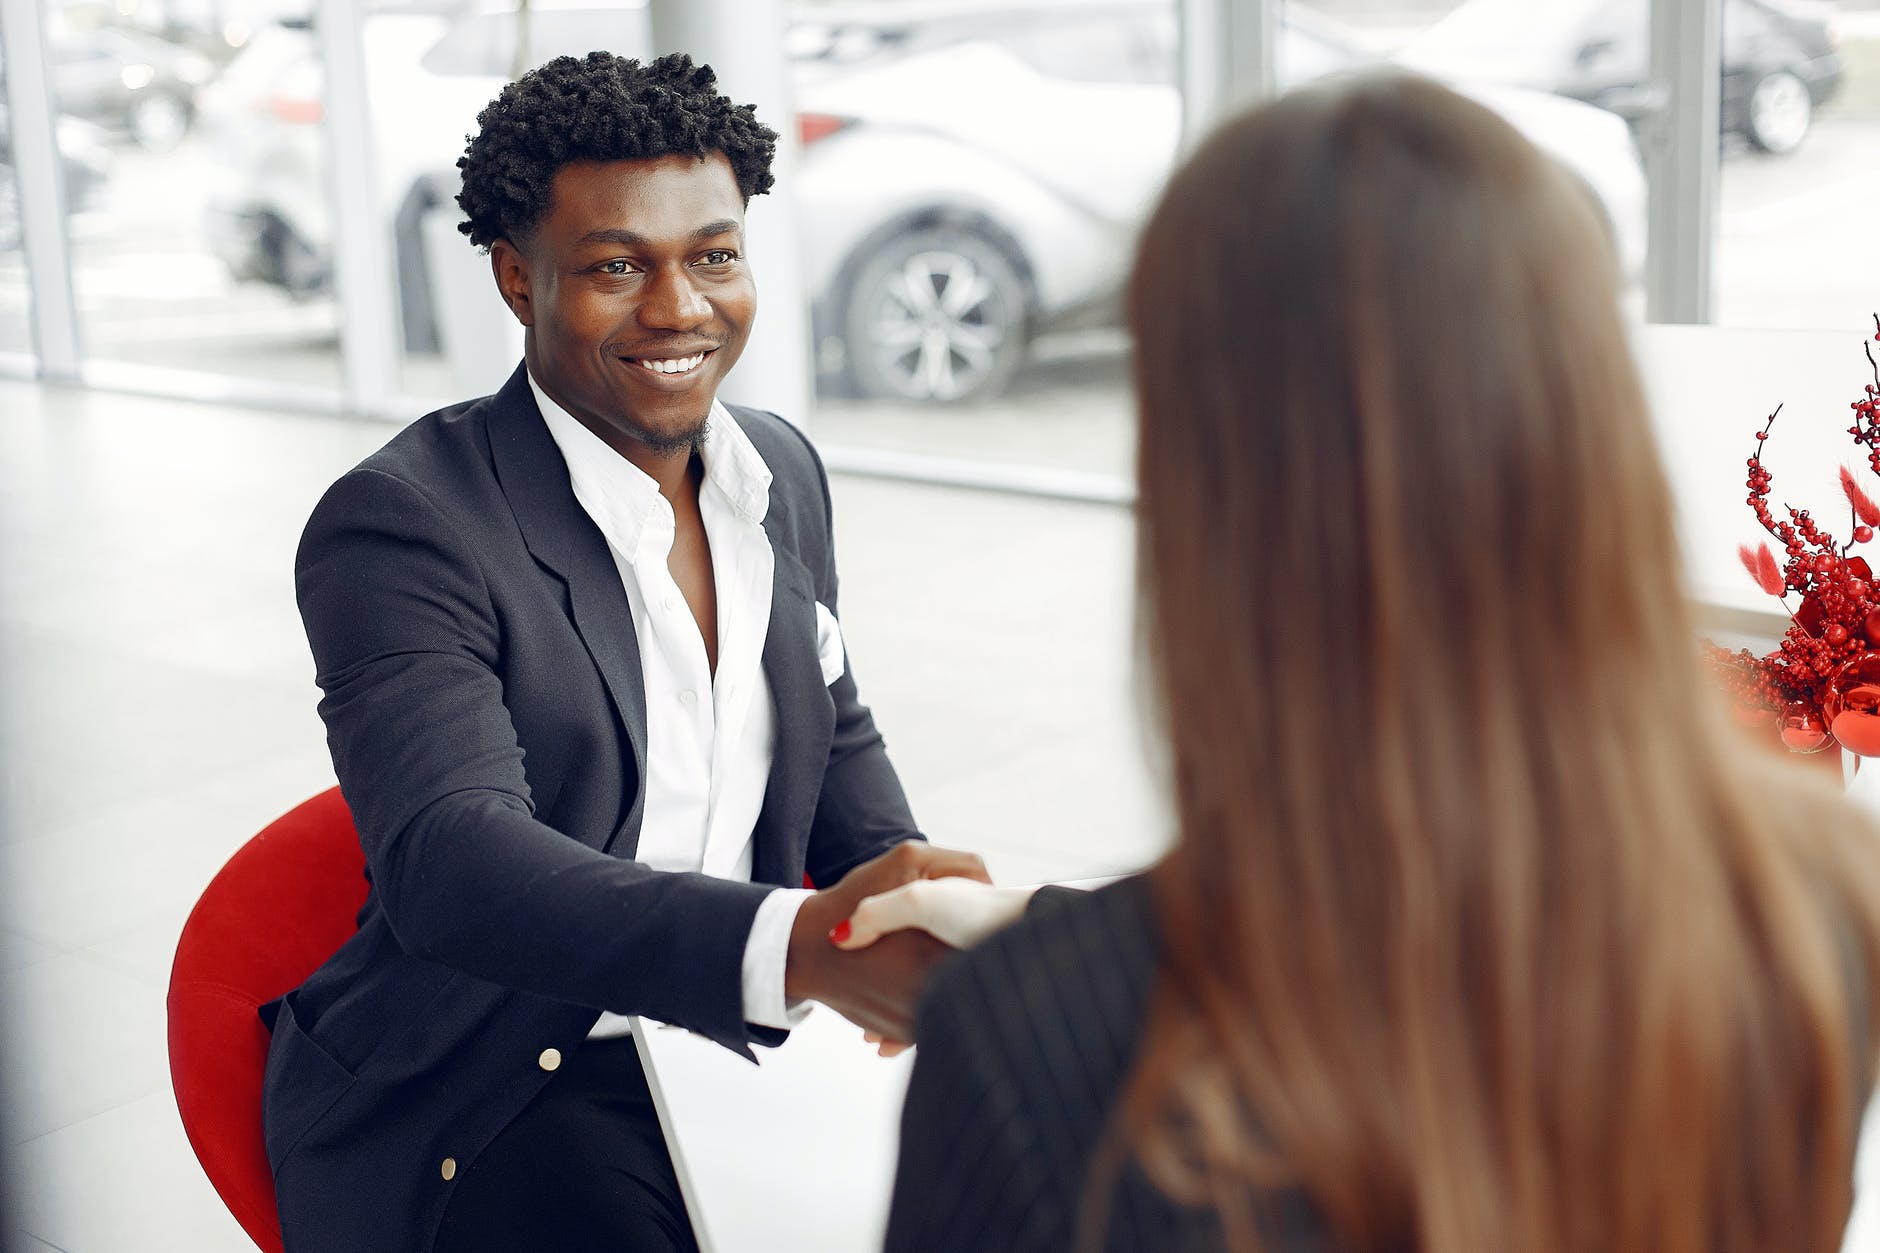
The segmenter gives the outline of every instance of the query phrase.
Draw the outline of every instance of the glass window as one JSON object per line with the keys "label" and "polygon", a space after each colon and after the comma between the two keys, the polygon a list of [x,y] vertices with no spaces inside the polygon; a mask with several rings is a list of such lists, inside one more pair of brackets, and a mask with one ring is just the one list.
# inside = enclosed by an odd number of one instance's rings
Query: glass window
{"label": "glass window", "polygon": [[1438,18],[1425,30],[1416,33],[1397,55],[1407,64],[1440,78],[1461,79],[1480,78],[1584,96],[1589,73],[1603,72],[1599,67],[1639,61],[1647,31],[1648,4],[1633,0],[1560,0],[1538,5],[1521,0],[1465,0],[1461,4],[1434,6],[1429,15]]}
{"label": "glass window", "polygon": [[800,77],[813,73],[816,66],[838,67],[905,50],[905,43],[913,33],[909,25],[861,19],[849,20],[818,12],[796,14],[787,30],[784,48],[786,57],[792,62]]}
{"label": "glass window", "polygon": [[453,76],[473,76],[496,80],[499,85],[532,66],[563,55],[580,57],[600,47],[632,56],[644,52],[643,24],[638,9],[614,7],[543,8],[535,5],[526,14],[527,40],[519,45],[525,17],[512,9],[463,12],[442,24],[442,35],[419,62],[426,73]]}
{"label": "glass window", "polygon": [[1051,16],[1012,28],[998,39],[1039,74],[1072,82],[1170,85],[1175,82],[1176,15],[1160,8],[1122,15],[1101,14],[1083,18]]}
{"label": "glass window", "polygon": [[804,227],[803,267],[812,304],[818,373],[817,437],[821,443],[1129,476],[1133,438],[1119,297],[1138,227],[1176,158],[1182,117],[1175,72],[1175,9],[1171,0],[1110,1],[976,13],[969,22],[888,3],[843,6],[841,21],[803,22],[793,38],[801,160],[795,185]]}
{"label": "glass window", "polygon": [[471,13],[465,15],[445,30],[443,35],[421,59],[420,65],[427,73],[455,76],[475,75],[508,77],[512,72],[516,51],[516,14]]}
{"label": "glass window", "polygon": [[[0,353],[32,353],[34,348],[30,322],[29,288],[24,259],[19,185],[12,157],[11,134],[5,102],[0,98]],[[0,83],[4,82],[4,49],[0,46]]]}
{"label": "glass window", "polygon": [[[1132,441],[1117,297],[1138,223],[1174,161],[1180,125],[1173,0],[1124,0],[968,17],[884,2],[793,10],[786,42],[799,116],[770,123],[796,127],[803,149],[793,185],[803,232],[800,262],[813,310],[819,393],[814,428],[823,443],[1127,475]],[[379,177],[395,242],[405,348],[402,387],[415,398],[456,399],[498,386],[520,352],[520,333],[494,293],[485,260],[456,233],[456,160],[477,113],[513,73],[518,16],[513,0],[447,12],[367,17]],[[604,47],[633,56],[648,51],[643,9],[635,6],[531,0],[527,59]]]}
{"label": "glass window", "polygon": [[1716,322],[1739,326],[1834,329],[1856,336],[1871,331],[1870,315],[1880,304],[1880,233],[1874,229],[1873,206],[1880,197],[1880,170],[1872,156],[1880,147],[1880,11],[1866,5],[1818,6],[1795,0],[1726,0],[1722,89],[1722,157],[1714,280]]}
{"label": "glass window", "polygon": [[1306,30],[1356,56],[1375,57],[1428,74],[1492,109],[1580,179],[1603,208],[1634,303],[1640,303],[1647,234],[1646,177],[1634,130],[1646,100],[1650,0],[1446,0],[1414,0],[1384,7],[1371,0],[1329,0],[1320,7],[1288,2],[1283,11],[1289,32],[1282,35],[1282,68],[1288,39]]}
{"label": "glass window", "polygon": [[63,163],[81,192],[68,196],[75,292],[86,359],[244,376],[281,383],[335,387],[340,379],[336,315],[324,243],[329,229],[321,121],[324,86],[306,8],[277,0],[115,0],[110,4],[45,0],[45,17]]}
{"label": "glass window", "polygon": [[[1777,328],[1829,328],[1860,332],[1877,302],[1871,277],[1880,273],[1880,234],[1872,230],[1870,207],[1880,187],[1871,154],[1880,142],[1880,12],[1868,3],[1832,5],[1808,0],[1723,0],[1719,189],[1712,317],[1723,324]],[[1463,81],[1487,81],[1571,97],[1636,121],[1649,103],[1649,0],[1462,0],[1417,0],[1382,7],[1366,0],[1328,0],[1325,7],[1365,31],[1381,49],[1426,72]],[[1596,170],[1582,170],[1607,203],[1623,242],[1631,232]],[[1609,171],[1619,163],[1608,159],[1595,163]],[[1642,258],[1642,217],[1636,256]]]}
{"label": "glass window", "polygon": [[1373,59],[1352,32],[1308,9],[1295,5],[1282,10],[1278,45],[1275,52],[1275,72],[1278,86],[1283,91],[1322,76],[1361,66]]}

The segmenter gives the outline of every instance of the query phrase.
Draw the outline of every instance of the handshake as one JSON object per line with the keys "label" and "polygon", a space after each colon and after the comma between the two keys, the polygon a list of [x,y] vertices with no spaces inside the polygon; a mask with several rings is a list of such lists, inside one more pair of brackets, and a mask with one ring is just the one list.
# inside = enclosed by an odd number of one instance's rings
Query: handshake
{"label": "handshake", "polygon": [[822,1001],[856,1023],[887,1057],[913,1042],[915,1004],[932,968],[953,949],[967,947],[1022,915],[1033,888],[994,888],[981,859],[975,855],[909,840],[851,871],[836,884],[809,897],[799,909],[790,935],[784,989],[788,999]]}

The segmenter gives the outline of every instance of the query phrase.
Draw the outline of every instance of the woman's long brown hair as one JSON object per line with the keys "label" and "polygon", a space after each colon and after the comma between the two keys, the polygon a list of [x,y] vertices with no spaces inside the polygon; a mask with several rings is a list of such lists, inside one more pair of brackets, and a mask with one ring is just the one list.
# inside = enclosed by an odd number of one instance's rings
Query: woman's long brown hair
{"label": "woman's long brown hair", "polygon": [[1616,303],[1616,277],[1597,208],[1581,186],[1488,110],[1426,81],[1392,74],[1300,92],[1224,126],[1178,171],[1145,231],[1128,296],[1140,409],[1140,619],[1182,837],[1152,877],[1166,960],[1119,1125],[1135,1161],[1171,1196],[1219,1209],[1234,1247],[1259,1248],[1259,1214],[1296,1191],[1351,1253],[1832,1253],[1851,1205],[1851,1161],[1875,1037],[1867,1016],[1880,963],[1875,835],[1829,785],[1739,745],[1700,673],[1668,491]]}

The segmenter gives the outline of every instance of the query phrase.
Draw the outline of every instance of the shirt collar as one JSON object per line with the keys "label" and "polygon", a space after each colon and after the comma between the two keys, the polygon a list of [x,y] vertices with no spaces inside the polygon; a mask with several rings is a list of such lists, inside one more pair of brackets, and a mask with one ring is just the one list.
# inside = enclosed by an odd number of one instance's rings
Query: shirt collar
{"label": "shirt collar", "polygon": [[[597,508],[609,515],[601,523],[625,552],[632,555],[648,518],[663,502],[655,480],[612,449],[550,397],[530,372],[527,380],[548,430],[564,457],[576,495],[592,514]],[[772,476],[760,453],[727,408],[714,398],[710,412],[709,431],[699,450],[705,473],[705,487],[716,488],[735,512],[759,527],[767,514]]]}

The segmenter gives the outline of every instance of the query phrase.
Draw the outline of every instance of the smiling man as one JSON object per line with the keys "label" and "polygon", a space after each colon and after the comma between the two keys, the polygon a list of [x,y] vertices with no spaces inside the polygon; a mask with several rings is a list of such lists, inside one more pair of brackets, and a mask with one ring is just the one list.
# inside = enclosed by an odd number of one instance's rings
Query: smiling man
{"label": "smiling man", "polygon": [[717,92],[711,71],[677,55],[644,65],[597,53],[552,61],[502,91],[462,157],[464,233],[488,250],[497,289],[525,330],[525,361],[499,393],[423,417],[333,486],[314,511],[297,558],[297,583],[336,771],[359,830],[372,881],[356,934],[306,983],[266,1009],[273,1036],[266,1083],[265,1128],[288,1253],[448,1253],[690,1249],[694,1240],[624,1016],[640,1015],[688,1028],[739,1052],[779,1039],[814,999],[887,1038],[910,1038],[912,1003],[941,946],[914,932],[847,954],[827,937],[863,897],[920,877],[985,874],[977,858],[921,842],[869,712],[859,702],[838,626],[828,484],[809,442],[775,415],[720,404],[715,393],[745,345],[757,308],[742,229],[748,199],[769,189],[775,135]]}

